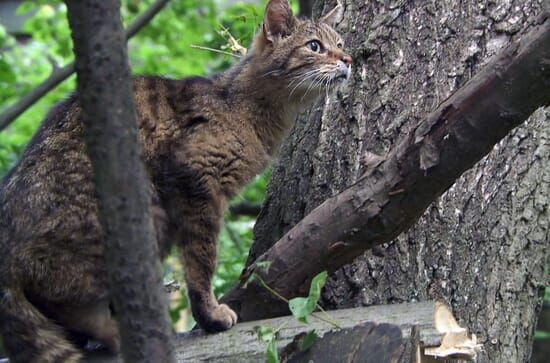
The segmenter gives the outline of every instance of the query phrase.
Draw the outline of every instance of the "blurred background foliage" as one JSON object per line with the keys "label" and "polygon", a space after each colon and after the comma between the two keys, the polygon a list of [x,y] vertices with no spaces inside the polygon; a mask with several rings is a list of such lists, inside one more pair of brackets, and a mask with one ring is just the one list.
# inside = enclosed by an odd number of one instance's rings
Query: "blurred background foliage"
{"label": "blurred background foliage", "polygon": [[[210,75],[224,70],[236,62],[237,58],[213,52],[190,48],[194,45],[229,51],[225,28],[244,46],[248,47],[263,18],[263,10],[267,0],[254,0],[245,2],[214,0],[172,0],[158,15],[129,42],[129,56],[134,74],[159,75],[171,78],[180,78],[192,75]],[[56,68],[66,65],[73,60],[71,36],[66,17],[66,9],[61,0],[40,0],[36,1],[19,1],[17,14],[26,18],[18,30],[8,29],[0,23],[0,113],[47,78]],[[252,239],[253,217],[228,214],[225,218],[225,225],[220,235],[218,267],[214,282],[215,293],[218,297],[228,290],[238,278],[243,268]],[[75,88],[75,75],[53,90],[21,116],[0,135],[0,178],[13,166],[50,108],[56,103],[68,96]],[[182,270],[175,250],[165,264],[165,280],[176,280],[182,284],[182,289],[172,294],[171,315],[178,331],[188,328],[194,324],[188,313]],[[264,199],[269,170],[252,182],[232,203],[260,204]],[[126,26],[138,15],[146,10],[155,0],[122,0],[123,20]],[[296,11],[297,2],[292,4]]]}

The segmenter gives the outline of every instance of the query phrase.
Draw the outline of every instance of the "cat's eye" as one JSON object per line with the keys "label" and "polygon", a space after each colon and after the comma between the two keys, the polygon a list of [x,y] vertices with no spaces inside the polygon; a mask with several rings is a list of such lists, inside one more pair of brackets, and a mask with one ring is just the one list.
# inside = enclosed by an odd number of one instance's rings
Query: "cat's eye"
{"label": "cat's eye", "polygon": [[313,51],[314,52],[321,52],[322,50],[322,46],[320,42],[316,40],[311,40],[313,41],[308,42],[307,47],[308,45],[309,49]]}

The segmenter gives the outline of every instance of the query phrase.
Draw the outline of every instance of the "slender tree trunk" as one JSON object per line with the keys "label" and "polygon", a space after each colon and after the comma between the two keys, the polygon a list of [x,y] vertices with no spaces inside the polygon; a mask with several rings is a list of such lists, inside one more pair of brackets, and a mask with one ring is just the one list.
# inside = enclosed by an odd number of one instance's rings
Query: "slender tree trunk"
{"label": "slender tree trunk", "polygon": [[[550,184],[550,150],[549,109],[540,109],[523,125],[515,130],[475,167],[463,175],[452,188],[430,207],[415,226],[392,243],[382,248],[376,248],[332,276],[323,294],[325,306],[335,308],[441,298],[450,304],[461,325],[469,327],[478,337],[483,345],[480,362],[521,362],[529,360],[535,323],[542,300],[545,268],[548,262],[550,219],[548,211]],[[360,158],[366,151],[383,155],[424,116],[472,77],[491,57],[533,25],[545,4],[543,0],[461,1],[435,1],[367,2],[356,0],[345,0],[345,20],[338,26],[354,59],[354,77],[346,89],[303,115],[283,149],[269,188],[268,196],[255,228],[256,239],[249,262],[264,252],[286,232],[316,206],[354,182],[360,174]],[[316,2],[314,15],[334,5],[333,0]]]}
{"label": "slender tree trunk", "polygon": [[154,237],[150,207],[151,197],[137,137],[137,127],[126,47],[126,39],[120,16],[120,4],[118,0],[66,0],[75,52],[79,99],[85,124],[85,138],[94,173],[101,222],[104,233],[106,262],[108,269],[111,300],[114,306],[122,337],[122,352],[126,362],[174,362],[166,299],[162,286],[157,248]]}

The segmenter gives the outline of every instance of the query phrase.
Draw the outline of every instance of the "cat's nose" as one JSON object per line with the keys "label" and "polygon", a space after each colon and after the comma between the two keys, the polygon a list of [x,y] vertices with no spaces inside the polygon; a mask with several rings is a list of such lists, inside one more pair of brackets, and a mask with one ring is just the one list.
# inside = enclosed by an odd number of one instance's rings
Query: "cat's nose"
{"label": "cat's nose", "polygon": [[346,54],[344,54],[341,59],[347,66],[350,66],[352,62],[352,60],[351,56],[350,56]]}

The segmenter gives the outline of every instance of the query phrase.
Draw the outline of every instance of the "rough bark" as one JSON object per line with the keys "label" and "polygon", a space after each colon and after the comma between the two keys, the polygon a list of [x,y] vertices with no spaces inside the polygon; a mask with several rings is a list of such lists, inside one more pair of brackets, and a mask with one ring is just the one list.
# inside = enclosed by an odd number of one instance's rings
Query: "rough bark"
{"label": "rough bark", "polygon": [[[375,248],[352,264],[334,273],[324,293],[325,305],[333,308],[441,298],[450,303],[461,324],[470,327],[479,337],[484,346],[480,362],[529,360],[532,336],[541,299],[544,270],[548,260],[549,221],[548,198],[550,187],[548,110],[540,109],[524,124],[499,143],[490,154],[458,180],[450,190],[430,206],[413,228],[383,248]],[[354,58],[354,79],[343,93],[303,115],[282,151],[279,165],[275,168],[267,199],[255,229],[256,240],[249,262],[264,252],[286,232],[319,204],[355,182],[361,174],[360,158],[366,151],[384,155],[427,114],[480,70],[489,59],[531,27],[544,5],[544,1],[433,1],[407,1],[377,2],[345,1],[345,18],[339,27]],[[321,1],[314,12],[318,14],[324,5]]]}
{"label": "rough bark", "polygon": [[171,336],[168,320],[166,297],[163,291],[157,249],[154,237],[150,208],[151,198],[144,168],[140,158],[141,153],[137,137],[137,130],[125,36],[120,17],[120,3],[116,0],[66,0],[75,53],[78,91],[85,125],[85,140],[92,164],[97,191],[100,219],[104,233],[105,252],[111,298],[120,328],[123,354],[127,362],[173,362]]}
{"label": "rough bark", "polygon": [[314,0],[299,0],[299,16],[310,17],[311,17],[312,13],[313,6]]}

